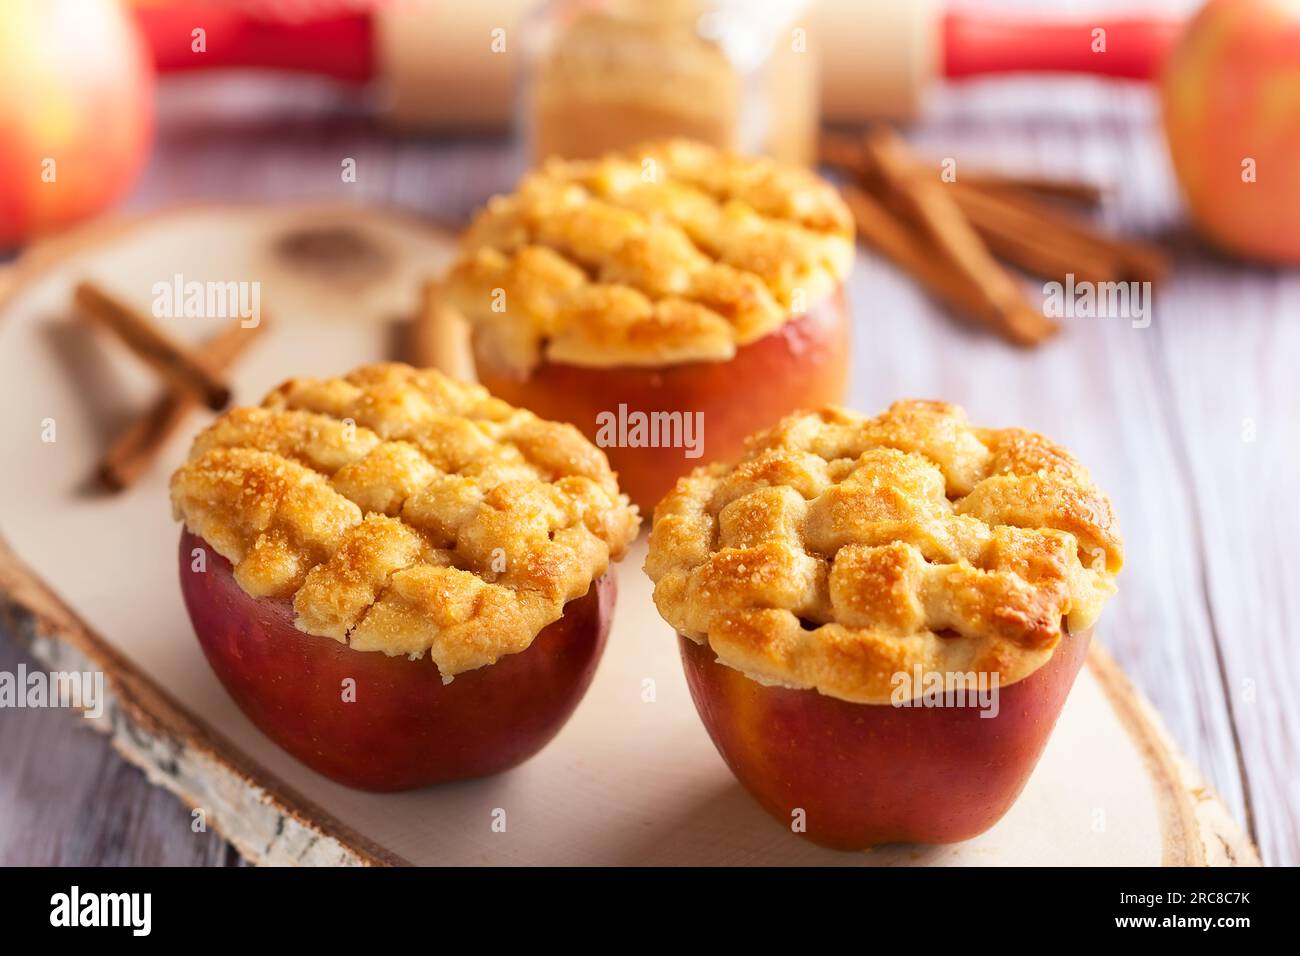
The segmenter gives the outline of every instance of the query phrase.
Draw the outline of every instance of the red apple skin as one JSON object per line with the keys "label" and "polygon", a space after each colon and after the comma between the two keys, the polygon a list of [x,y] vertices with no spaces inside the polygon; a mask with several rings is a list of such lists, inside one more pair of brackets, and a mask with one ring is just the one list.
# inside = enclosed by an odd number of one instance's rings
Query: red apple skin
{"label": "red apple skin", "polygon": [[[150,58],[123,7],[117,0],[6,0],[0,4],[0,250],[103,210],[129,187],[147,159],[153,128],[153,71]],[[43,180],[46,159],[54,160],[54,181]]]}
{"label": "red apple skin", "polygon": [[[1233,255],[1274,264],[1300,264],[1300,99],[1300,8],[1273,0],[1210,0],[1189,24],[1166,63],[1162,80],[1163,118],[1172,161],[1196,227],[1207,238]],[[1243,160],[1255,160],[1256,182],[1243,182]]]}
{"label": "red apple skin", "polygon": [[984,719],[976,707],[910,708],[852,703],[808,690],[764,686],[717,660],[711,648],[678,636],[690,693],[713,742],[738,780],[777,821],[791,828],[796,808],[805,811],[806,838],[832,849],[861,850],[885,843],[951,843],[975,837],[996,823],[1013,804],[1036,765],[1085,656],[1091,631],[1065,637],[1048,663],[1023,680],[999,689],[998,716]]}
{"label": "red apple skin", "polygon": [[[184,530],[179,548],[181,592],[204,654],[226,690],[258,728],[297,759],[334,781],[365,791],[396,791],[493,774],[517,765],[540,751],[564,725],[590,684],[607,638],[616,597],[616,581],[610,573],[599,578],[584,596],[569,602],[561,619],[544,628],[526,650],[443,683],[437,667],[427,657],[417,660],[354,650],[330,638],[305,634],[294,627],[291,600],[249,597],[236,583],[230,564],[200,538]],[[206,550],[207,571],[192,571],[194,548]],[[344,679],[355,680],[355,701],[343,701]]]}
{"label": "red apple skin", "polygon": [[620,403],[630,412],[703,412],[703,457],[686,458],[682,449],[602,446],[630,499],[647,515],[682,475],[707,462],[738,460],[746,437],[796,410],[842,402],[847,382],[849,350],[849,322],[842,288],[811,310],[793,318],[765,337],[740,347],[730,361],[685,363],[658,367],[619,366],[602,368],[543,362],[525,380],[495,366],[480,347],[475,348],[478,379],[491,393],[514,405],[529,408],[543,418],[570,422],[599,445],[597,416],[606,411],[617,415]]}

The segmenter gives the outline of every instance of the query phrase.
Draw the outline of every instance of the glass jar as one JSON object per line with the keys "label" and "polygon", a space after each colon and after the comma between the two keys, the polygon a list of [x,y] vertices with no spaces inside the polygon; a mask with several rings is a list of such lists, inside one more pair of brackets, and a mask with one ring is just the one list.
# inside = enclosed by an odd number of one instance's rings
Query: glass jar
{"label": "glass jar", "polygon": [[681,135],[723,148],[754,154],[765,153],[788,162],[808,164],[814,161],[818,123],[817,63],[806,26],[800,19],[808,5],[806,0],[552,0],[536,12],[526,31],[529,64],[522,87],[522,112],[534,160],[554,155],[581,159],[656,138]]}

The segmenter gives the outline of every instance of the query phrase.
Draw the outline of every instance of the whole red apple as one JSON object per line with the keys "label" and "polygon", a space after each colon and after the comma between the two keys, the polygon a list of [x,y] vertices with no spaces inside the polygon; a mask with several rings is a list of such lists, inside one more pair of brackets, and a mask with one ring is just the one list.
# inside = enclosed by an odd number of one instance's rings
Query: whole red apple
{"label": "whole red apple", "polygon": [[0,249],[97,213],[115,200],[131,185],[147,157],[153,124],[153,70],[143,45],[117,0],[6,0],[0,4]]}
{"label": "whole red apple", "polygon": [[1292,0],[1210,0],[1189,24],[1166,64],[1162,84],[1164,122],[1172,160],[1195,224],[1204,236],[1232,254],[1272,263],[1300,263],[1300,4]]}

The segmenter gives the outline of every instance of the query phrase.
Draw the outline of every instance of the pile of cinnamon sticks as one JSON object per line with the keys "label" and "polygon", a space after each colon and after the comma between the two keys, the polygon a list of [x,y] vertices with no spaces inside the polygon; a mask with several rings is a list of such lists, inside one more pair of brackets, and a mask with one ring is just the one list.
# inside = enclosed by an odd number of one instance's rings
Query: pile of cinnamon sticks
{"label": "pile of cinnamon sticks", "polygon": [[80,313],[109,331],[158,374],[163,390],[152,406],[111,444],[97,471],[100,481],[115,492],[130,486],[140,477],[191,412],[204,405],[215,411],[226,407],[232,394],[224,373],[267,327],[265,315],[248,327],[239,318],[197,349],[174,340],[144,315],[89,282],[81,282],[75,290],[74,301]]}
{"label": "pile of cinnamon sticks", "polygon": [[1072,273],[1076,282],[1159,281],[1167,269],[1164,253],[1148,244],[1109,236],[1062,210],[1062,204],[1095,205],[1101,198],[1097,188],[1074,182],[948,170],[917,159],[893,130],[881,126],[862,136],[826,134],[820,144],[820,161],[848,174],[843,193],[856,221],[859,239],[901,267],[958,314],[991,329],[1019,346],[1035,346],[1059,331],[1059,324],[1044,313],[1041,302],[1026,297],[1016,276],[1003,266],[1003,262],[1025,273],[1062,282]]}

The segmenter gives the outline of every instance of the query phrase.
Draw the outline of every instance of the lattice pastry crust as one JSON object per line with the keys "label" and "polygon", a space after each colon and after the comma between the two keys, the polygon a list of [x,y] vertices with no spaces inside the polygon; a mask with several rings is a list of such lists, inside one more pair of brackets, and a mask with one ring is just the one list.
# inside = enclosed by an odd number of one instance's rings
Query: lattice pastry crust
{"label": "lattice pastry crust", "polygon": [[341,378],[289,380],[267,396],[261,407],[237,408],[223,415],[196,438],[188,461],[172,476],[171,493],[175,516],[234,565],[236,582],[253,597],[291,597],[299,629],[348,643],[353,649],[432,658],[445,679],[526,649],[541,629],[561,616],[566,602],[581,596],[637,534],[637,509],[620,493],[605,456],[570,425],[549,422],[492,397],[482,387],[454,382],[435,371],[384,363],[361,368]]}
{"label": "lattice pastry crust", "polygon": [[523,179],[514,195],[494,197],[469,229],[444,287],[448,301],[470,320],[480,341],[501,364],[525,372],[543,360],[599,367],[727,360],[741,346],[771,333],[794,314],[813,309],[839,286],[853,262],[853,219],[834,188],[809,171],[762,158],[743,157],[684,140],[672,140],[588,161],[551,160]]}
{"label": "lattice pastry crust", "polygon": [[991,430],[969,426],[963,409],[942,403],[903,400],[875,419],[837,408],[792,416],[752,439],[738,466],[714,464],[689,475],[657,506],[646,565],[660,614],[680,633],[701,644],[706,640],[721,661],[763,682],[809,689],[858,703],[888,703],[899,673],[998,673],[1001,686],[1023,679],[1049,660],[1066,627],[1075,632],[1091,627],[1109,597],[1122,562],[1122,545],[1110,503],[1071,454],[1040,435],[1016,429]]}

